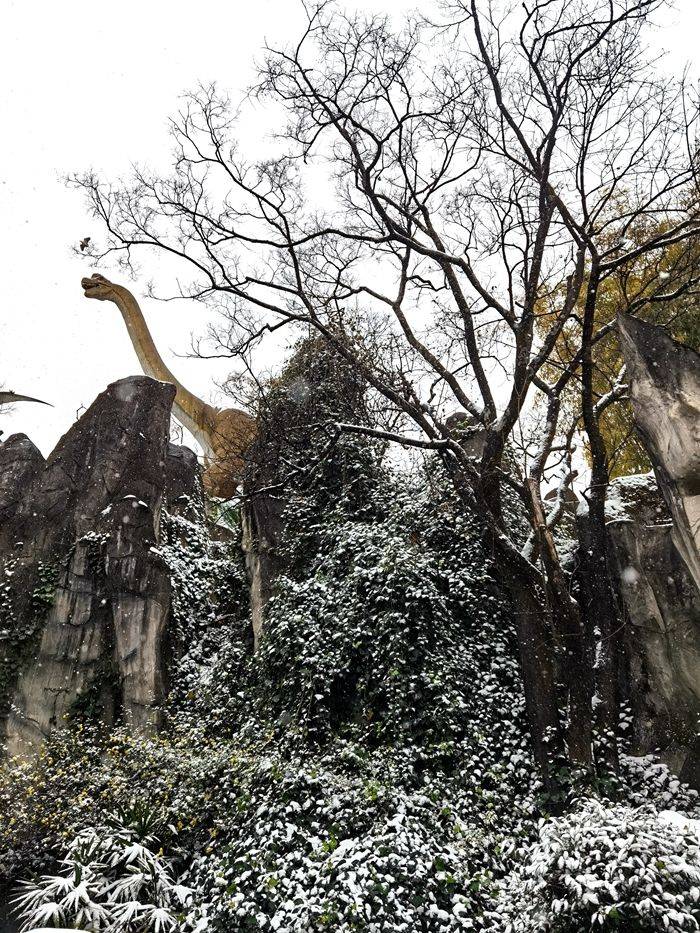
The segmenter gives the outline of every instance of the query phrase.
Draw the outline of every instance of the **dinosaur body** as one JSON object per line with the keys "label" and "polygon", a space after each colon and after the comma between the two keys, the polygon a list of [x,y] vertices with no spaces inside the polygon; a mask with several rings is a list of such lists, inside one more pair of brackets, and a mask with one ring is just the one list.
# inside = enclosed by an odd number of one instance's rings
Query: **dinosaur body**
{"label": "dinosaur body", "polygon": [[158,380],[174,385],[176,392],[173,408],[174,416],[196,439],[202,447],[205,457],[204,484],[210,495],[228,499],[235,494],[243,469],[243,456],[255,435],[255,420],[240,409],[218,409],[203,401],[183,386],[166,365],[156,347],[138,303],[132,293],[124,287],[111,282],[98,273],[82,280],[85,297],[111,301],[119,308],[144,373]]}

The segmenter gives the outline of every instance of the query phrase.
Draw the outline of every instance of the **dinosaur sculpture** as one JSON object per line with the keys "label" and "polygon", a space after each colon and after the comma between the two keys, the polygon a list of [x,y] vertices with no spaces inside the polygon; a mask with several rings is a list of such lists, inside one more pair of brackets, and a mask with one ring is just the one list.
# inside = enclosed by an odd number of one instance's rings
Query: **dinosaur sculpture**
{"label": "dinosaur sculpture", "polygon": [[36,398],[19,394],[12,391],[0,391],[0,406],[8,405],[24,401],[37,403],[47,405],[51,404]]}
{"label": "dinosaur sculpture", "polygon": [[661,328],[625,314],[618,314],[618,328],[622,352],[627,368],[630,386],[630,397],[636,425],[652,462],[659,486],[668,505],[673,521],[673,540],[700,591],[700,355],[692,349],[676,342]]}
{"label": "dinosaur sculpture", "polygon": [[243,471],[243,456],[255,435],[255,420],[240,409],[218,409],[203,401],[184,387],[165,364],[156,347],[138,303],[132,293],[124,287],[111,282],[98,273],[82,279],[81,283],[86,297],[115,303],[120,311],[144,373],[158,380],[172,384],[177,389],[172,411],[177,420],[192,433],[203,449],[205,457],[204,483],[208,494],[223,498],[230,498],[235,494]]}

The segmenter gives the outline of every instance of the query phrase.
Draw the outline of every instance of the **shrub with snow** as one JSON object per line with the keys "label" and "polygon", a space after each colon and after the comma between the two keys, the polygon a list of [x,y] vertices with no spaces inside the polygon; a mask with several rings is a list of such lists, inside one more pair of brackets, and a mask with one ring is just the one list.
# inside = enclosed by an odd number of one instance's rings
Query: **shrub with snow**
{"label": "shrub with snow", "polygon": [[607,806],[591,798],[569,814],[542,824],[538,841],[524,851],[522,865],[510,878],[501,893],[502,917],[507,921],[506,928],[514,933],[584,933],[589,930],[683,933],[700,929],[700,840],[692,824],[664,819],[653,805],[634,808],[623,805]]}
{"label": "shrub with snow", "polygon": [[[277,555],[281,568],[266,614],[265,636],[256,654],[250,651],[247,591],[235,509],[219,516],[215,535],[197,503],[180,503],[176,515],[164,517],[160,554],[171,570],[173,616],[169,627],[170,667],[163,733],[151,738],[91,720],[85,705],[75,709],[33,762],[0,764],[0,880],[45,875],[41,882],[25,886],[20,902],[26,924],[71,924],[88,929],[138,933],[279,931],[283,933],[505,933],[581,933],[590,928],[633,931],[698,929],[694,909],[697,840],[682,829],[657,824],[655,806],[691,810],[697,802],[661,764],[623,755],[620,777],[599,786],[627,802],[627,807],[588,803],[572,815],[536,827],[542,804],[526,726],[513,614],[499,590],[478,526],[435,461],[412,471],[387,467],[374,443],[352,436],[330,442],[322,427],[336,420],[362,421],[363,387],[343,378],[335,359],[316,359],[304,350],[286,376],[274,383],[258,467],[263,489],[282,479],[286,509]],[[105,827],[100,814],[130,803],[160,814],[165,830],[131,820]],[[519,506],[504,497],[509,524],[521,527]],[[178,855],[179,886],[161,845]]]}
{"label": "shrub with snow", "polygon": [[319,930],[348,931],[422,931],[426,933],[454,933],[466,929],[479,929],[478,923],[490,901],[491,877],[479,867],[485,839],[462,821],[443,795],[445,790],[428,782],[412,792],[405,787],[352,775],[351,766],[345,775],[330,759],[313,768],[271,760],[256,769],[246,787],[245,805],[236,818],[238,830],[216,854],[199,858],[188,881],[200,894],[189,923],[206,922],[211,931],[269,930],[296,933]]}
{"label": "shrub with snow", "polygon": [[83,830],[69,844],[57,875],[44,875],[38,882],[23,882],[22,891],[15,900],[15,909],[25,931],[37,927],[69,927],[95,931],[108,930],[112,933],[163,933],[180,928],[186,906],[191,898],[191,891],[174,880],[170,863],[162,854],[154,832],[154,819],[142,807],[128,814],[122,814],[97,827]]}

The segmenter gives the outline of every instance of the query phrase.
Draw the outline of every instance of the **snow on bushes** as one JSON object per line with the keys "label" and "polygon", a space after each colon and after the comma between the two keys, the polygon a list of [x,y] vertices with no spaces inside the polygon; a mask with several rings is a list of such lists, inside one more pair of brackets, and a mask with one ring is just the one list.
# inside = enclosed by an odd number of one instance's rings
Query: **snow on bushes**
{"label": "snow on bushes", "polygon": [[35,882],[25,882],[15,901],[16,913],[26,931],[34,927],[69,927],[94,931],[108,930],[112,933],[167,933],[181,928],[192,892],[174,879],[170,861],[163,856],[157,837],[157,826],[153,815],[143,807],[138,806],[130,812],[125,811],[108,819],[96,827],[83,830],[69,842],[65,856],[61,859],[59,873],[52,876],[47,875]]}
{"label": "snow on bushes", "polygon": [[200,892],[201,901],[190,922],[207,921],[210,930],[277,930],[293,933],[312,930],[421,931],[429,932],[465,930],[465,917],[478,917],[489,900],[490,877],[478,869],[481,836],[465,827],[429,782],[415,792],[357,775],[344,774],[329,761],[305,768],[299,763],[271,762],[254,776],[244,809],[237,816],[238,830],[216,856],[203,856],[196,862],[189,882]]}
{"label": "snow on bushes", "polygon": [[698,792],[687,786],[664,764],[651,755],[635,756],[623,753],[620,757],[620,770],[621,794],[629,805],[638,807],[650,802],[660,810],[667,809],[682,811],[693,817],[700,817],[700,804]]}
{"label": "snow on bushes", "polygon": [[[269,609],[265,639],[256,656],[247,651],[238,627],[245,616],[240,567],[225,548],[208,540],[201,517],[171,520],[163,555],[172,569],[176,611],[174,688],[166,706],[168,733],[152,740],[78,721],[54,735],[37,764],[18,767],[0,783],[0,861],[13,876],[47,870],[46,857],[72,858],[73,838],[102,838],[101,811],[139,801],[162,815],[170,850],[177,850],[190,903],[182,909],[184,929],[218,933],[260,930],[407,933],[504,932],[509,922],[518,933],[576,933],[610,902],[590,903],[556,877],[555,838],[565,838],[582,871],[606,880],[606,859],[593,855],[594,837],[563,818],[544,824],[536,844],[537,795],[509,614],[492,580],[476,532],[437,476],[402,478],[375,471],[371,495],[359,510],[353,496],[338,496],[330,505],[324,489],[296,496],[289,505],[286,568]],[[618,791],[628,801],[662,800],[664,806],[693,807],[694,799],[661,765],[624,757]],[[675,890],[650,854],[646,870],[656,874],[650,901],[688,911],[688,894]],[[661,915],[635,918],[630,930],[652,930]],[[637,812],[621,807],[589,812],[653,814],[648,804]],[[104,906],[111,923],[121,917],[117,904]],[[513,865],[523,851],[529,863],[513,874]],[[624,929],[610,912],[603,919],[611,929]],[[679,830],[662,828],[660,838],[679,838]]]}
{"label": "snow on bushes", "polygon": [[[387,476],[373,500],[374,515],[359,518],[340,504],[315,531],[315,550],[302,561],[296,553],[301,535],[290,535],[288,567],[297,568],[278,581],[277,595],[269,607],[265,639],[255,660],[256,689],[268,711],[299,724],[306,733],[319,740],[341,730],[371,744],[419,743],[423,757],[449,757],[467,731],[473,739],[491,729],[505,731],[523,710],[518,671],[508,613],[491,578],[476,535],[452,501],[446,497],[439,513],[426,495]],[[297,528],[305,518],[291,512],[288,521]],[[513,712],[501,728],[503,705]],[[504,734],[503,742],[520,740]]]}
{"label": "snow on bushes", "polygon": [[572,812],[542,824],[538,840],[524,852],[522,865],[511,877],[501,893],[502,917],[508,921],[507,929],[513,933],[584,933],[589,930],[667,931],[671,933],[700,930],[700,840],[692,826],[661,819],[657,809],[651,805],[635,808],[620,804],[607,806],[595,799],[588,799]]}
{"label": "snow on bushes", "polygon": [[[207,681],[207,673],[218,658],[233,651],[239,662],[248,652],[244,633],[248,618],[247,582],[240,542],[240,529],[237,524],[227,524],[221,516],[215,525],[216,537],[212,535],[212,526],[207,524],[203,508],[197,502],[180,506],[177,514],[164,514],[162,537],[159,553],[169,568],[171,581],[171,617],[168,634],[171,657],[169,668],[169,698],[165,712],[172,715],[181,706],[195,681],[199,690],[209,691],[213,685]],[[216,697],[211,696],[207,707],[214,718],[210,724],[214,732],[222,726],[221,711]],[[225,703],[225,698],[220,696],[218,701]]]}
{"label": "snow on bushes", "polygon": [[[187,882],[197,893],[192,921],[216,930],[422,930],[433,933],[481,928],[490,902],[493,871],[503,872],[498,845],[534,813],[534,770],[523,723],[523,703],[508,614],[493,583],[475,531],[449,496],[382,476],[362,511],[342,497],[320,517],[307,498],[294,501],[287,512],[286,574],[279,580],[260,651],[237,668],[217,657],[204,676],[206,683],[229,684],[229,729],[237,744],[251,743],[212,795],[225,803],[229,817],[216,823],[210,844],[196,856]],[[179,719],[207,719],[206,697],[191,679],[192,708]]]}
{"label": "snow on bushes", "polygon": [[[674,910],[691,915],[691,869],[670,876],[657,862],[681,857],[683,831],[664,827],[653,834],[651,800],[689,810],[696,802],[660,765],[623,757],[622,775],[609,789],[642,809],[591,804],[536,829],[542,803],[529,744],[511,614],[497,587],[478,529],[434,461],[412,474],[385,469],[376,447],[357,437],[311,443],[305,426],[335,420],[346,390],[328,407],[305,357],[274,389],[282,403],[268,430],[285,475],[285,532],[278,557],[283,569],[267,611],[264,637],[255,656],[245,635],[249,608],[234,514],[213,536],[201,508],[191,504],[165,519],[161,555],[171,570],[174,615],[169,635],[172,657],[164,734],[150,739],[73,716],[51,738],[38,761],[0,768],[0,877],[11,879],[55,873],[24,892],[30,922],[78,922],[72,914],[48,906],[87,882],[96,917],[82,925],[155,932],[181,922],[185,931],[225,933],[252,931],[362,933],[503,933],[509,923],[520,932],[578,933],[598,910],[614,907],[599,884],[610,864],[627,869],[600,849],[605,839],[637,838],[652,905],[667,912],[647,917],[601,914],[610,929],[648,930]],[[120,834],[105,827],[102,812],[137,805],[162,816],[161,845],[178,858],[179,894],[175,892],[174,869],[156,846],[141,840],[144,874],[164,881],[156,893],[136,888],[129,927],[122,902],[110,903],[134,873]],[[588,872],[599,903],[591,903],[587,887],[575,879]],[[631,905],[634,891],[612,881]],[[518,507],[508,504],[511,521],[519,522]],[[318,378],[338,369],[331,359]],[[264,487],[280,478],[264,472]]]}

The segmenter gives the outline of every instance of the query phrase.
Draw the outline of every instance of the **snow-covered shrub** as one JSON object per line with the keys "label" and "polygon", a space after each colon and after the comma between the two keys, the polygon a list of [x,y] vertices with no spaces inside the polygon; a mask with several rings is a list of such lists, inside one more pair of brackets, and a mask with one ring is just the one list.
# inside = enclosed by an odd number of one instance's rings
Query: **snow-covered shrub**
{"label": "snow-covered shrub", "polygon": [[212,791],[230,766],[234,751],[225,743],[215,742],[192,730],[181,736],[144,737],[120,728],[107,731],[94,724],[71,724],[54,732],[37,759],[20,762],[5,762],[0,765],[0,883],[52,871],[72,838],[85,829],[99,825],[105,812],[131,810],[137,801],[163,815],[162,843],[185,845],[193,852],[207,838],[212,820],[220,818],[219,799]]}
{"label": "snow-covered shrub", "polygon": [[685,933],[700,930],[700,839],[693,825],[668,821],[651,805],[635,808],[620,804],[609,806],[590,798],[572,812],[542,824],[538,840],[522,854],[522,865],[514,872],[501,892],[501,916],[512,933],[584,933],[589,930]]}
{"label": "snow-covered shrub", "polygon": [[650,803],[661,810],[667,809],[681,811],[695,818],[700,818],[700,797],[697,791],[682,782],[664,763],[659,761],[652,755],[635,756],[627,754],[620,754],[620,772],[618,778],[620,785],[619,795],[631,806],[640,806]]}
{"label": "snow-covered shrub", "polygon": [[[493,583],[476,535],[454,503],[446,497],[441,512],[416,488],[385,476],[373,499],[374,514],[357,516],[340,503],[315,530],[316,544],[301,568],[282,577],[268,612],[266,635],[255,663],[257,691],[271,712],[292,719],[318,739],[341,729],[374,744],[411,740],[421,743],[424,755],[449,758],[465,731],[481,731],[472,714],[494,705],[514,704],[516,713],[521,709],[517,669],[505,606]],[[295,530],[305,523],[305,516],[291,509],[287,520]],[[298,549],[299,536],[293,535],[288,548]],[[288,563],[296,568],[301,562],[295,552]],[[497,728],[497,716],[490,723]]]}
{"label": "snow-covered shrub", "polygon": [[24,882],[13,904],[25,931],[34,927],[59,926],[96,931],[108,929],[112,933],[160,933],[180,928],[191,893],[189,889],[175,881],[170,861],[162,855],[156,834],[157,830],[155,818],[141,806],[130,812],[122,812],[96,827],[83,830],[68,843],[66,855],[60,860],[59,874],[44,876],[36,882]]}
{"label": "snow-covered shrub", "polygon": [[260,650],[233,672],[218,657],[199,669],[204,689],[199,689],[194,671],[177,726],[210,718],[211,683],[229,684],[229,731],[237,737],[231,767],[208,794],[221,806],[208,843],[196,856],[186,882],[196,891],[192,923],[207,918],[212,930],[423,930],[431,933],[486,928],[494,872],[503,872],[500,841],[535,814],[533,768],[523,721],[523,702],[509,616],[493,582],[475,530],[436,476],[415,478],[415,485],[379,471],[362,509],[342,496],[319,512],[314,488],[292,500],[287,512],[286,571],[278,582]]}
{"label": "snow-covered shrub", "polygon": [[[41,900],[70,896],[84,881],[96,909],[121,890],[104,853],[100,813],[140,801],[164,819],[159,841],[168,852],[177,851],[181,884],[192,890],[191,902],[157,906],[183,916],[185,930],[362,933],[503,933],[509,921],[519,930],[584,931],[591,917],[573,895],[569,913],[558,904],[563,883],[550,863],[549,826],[535,845],[541,800],[528,738],[512,614],[498,587],[477,523],[434,460],[409,469],[391,470],[372,441],[323,431],[333,420],[363,421],[363,386],[344,378],[337,360],[318,358],[306,346],[287,374],[272,385],[257,464],[262,488],[283,484],[285,508],[282,539],[275,555],[280,569],[259,650],[250,652],[247,596],[235,507],[213,525],[196,503],[179,503],[175,514],[164,517],[160,554],[171,570],[173,615],[169,626],[170,690],[164,709],[165,731],[153,739],[72,717],[51,738],[38,760],[0,771],[0,879],[52,873],[52,878],[25,893],[36,921],[78,922]],[[663,768],[623,757],[622,775],[604,791],[640,805],[656,801],[688,811],[693,799]],[[610,929],[647,929],[625,915],[606,915]],[[148,923],[146,888],[128,933]],[[157,861],[172,888],[173,873],[154,845],[142,844]],[[523,525],[519,505],[504,498],[509,524]],[[514,868],[524,853],[542,877]],[[576,817],[561,823],[560,835],[572,834]],[[120,922],[124,908],[110,906],[110,923]],[[134,874],[122,857],[119,871]],[[583,838],[580,858],[590,857]]]}
{"label": "snow-covered shrub", "polygon": [[213,855],[203,855],[195,863],[188,881],[200,895],[190,921],[193,925],[205,919],[212,931],[276,930],[295,933],[317,930],[350,931],[419,930],[432,933],[478,928],[478,921],[490,899],[491,878],[479,868],[483,837],[463,822],[443,798],[443,789],[426,780],[420,789],[410,791],[399,783],[397,773],[379,772],[374,780],[329,758],[305,765],[300,761],[263,760],[250,776],[237,813],[231,808],[237,829]]}
{"label": "snow-covered shrub", "polygon": [[233,668],[232,683],[251,651],[246,634],[249,624],[247,582],[236,514],[231,525],[217,520],[215,536],[201,509],[190,507],[185,514],[164,514],[160,554],[168,566],[171,577],[171,617],[169,627],[170,664],[169,669],[170,696],[165,713],[176,717],[180,709],[187,707],[195,689],[198,704],[208,712],[198,723],[210,734],[220,736],[231,725],[227,714],[229,678],[222,676],[224,669]]}
{"label": "snow-covered shrub", "polygon": [[[211,930],[421,930],[432,933],[481,928],[491,899],[492,871],[503,871],[498,843],[523,820],[532,820],[534,771],[528,745],[513,628],[507,608],[493,580],[473,517],[457,502],[448,479],[433,464],[404,476],[385,467],[377,450],[364,439],[343,436],[327,449],[327,437],[310,438],[306,425],[336,418],[346,404],[343,420],[358,421],[356,386],[334,386],[313,387],[338,366],[314,367],[304,363],[273,388],[277,409],[270,414],[271,442],[285,469],[284,536],[277,556],[282,570],[267,610],[264,638],[255,656],[242,651],[236,630],[217,645],[215,629],[203,639],[200,630],[178,663],[179,688],[169,718],[183,742],[215,724],[217,749],[230,748],[230,762],[197,797],[211,832],[197,847],[186,882],[194,891],[191,924],[208,920]],[[177,535],[166,558],[173,568],[187,568]],[[194,585],[177,583],[180,593],[201,591],[195,572]],[[277,479],[263,469],[264,486]],[[304,482],[293,480],[297,467]]]}

